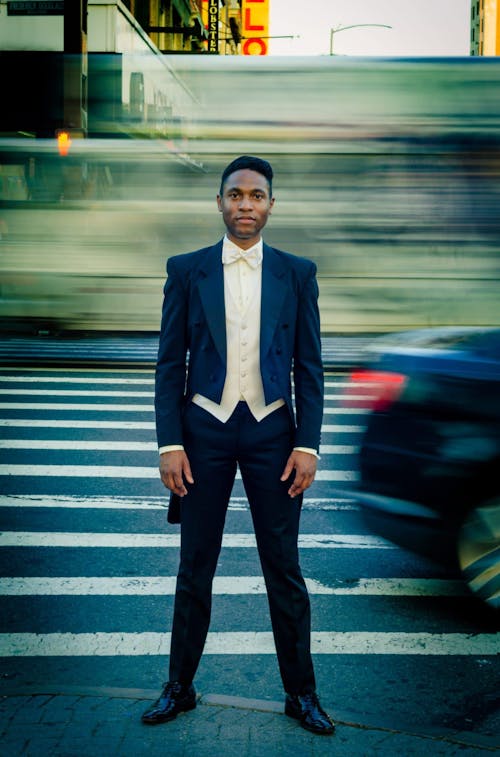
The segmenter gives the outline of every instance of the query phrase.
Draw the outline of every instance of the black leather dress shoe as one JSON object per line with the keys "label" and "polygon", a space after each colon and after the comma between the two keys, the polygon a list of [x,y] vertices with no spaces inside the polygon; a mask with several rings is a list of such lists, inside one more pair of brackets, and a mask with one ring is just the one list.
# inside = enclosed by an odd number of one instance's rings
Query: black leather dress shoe
{"label": "black leather dress shoe", "polygon": [[335,727],[333,722],[322,708],[315,692],[302,695],[286,695],[285,706],[285,714],[299,721],[302,727],[316,734],[327,735],[333,734]]}
{"label": "black leather dress shoe", "polygon": [[164,687],[160,696],[156,701],[142,716],[142,721],[144,724],[153,725],[167,722],[174,719],[179,713],[191,710],[196,707],[196,695],[193,685],[185,686],[178,682],[168,682]]}

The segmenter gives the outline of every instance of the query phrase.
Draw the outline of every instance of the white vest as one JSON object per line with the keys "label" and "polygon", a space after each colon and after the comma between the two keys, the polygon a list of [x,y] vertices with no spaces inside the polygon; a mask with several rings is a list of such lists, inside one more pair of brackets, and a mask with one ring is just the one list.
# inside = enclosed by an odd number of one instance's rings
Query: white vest
{"label": "white vest", "polygon": [[[245,401],[254,417],[259,421],[284,404],[284,400],[280,398],[266,407],[260,367],[261,278],[262,265],[252,275],[253,288],[246,305],[237,302],[239,292],[231,290],[226,270],[224,277],[224,293],[225,303],[227,355],[226,377],[220,405],[198,394],[194,396],[192,401],[213,414],[219,420],[226,423],[239,401]],[[247,266],[246,261],[231,263],[232,273],[238,270],[232,266]]]}

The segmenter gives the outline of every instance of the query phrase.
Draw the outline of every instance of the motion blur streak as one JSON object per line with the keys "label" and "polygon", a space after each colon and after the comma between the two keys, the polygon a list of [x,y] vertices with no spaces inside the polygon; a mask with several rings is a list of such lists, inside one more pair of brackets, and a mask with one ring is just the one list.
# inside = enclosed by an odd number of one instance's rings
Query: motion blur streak
{"label": "motion blur streak", "polygon": [[[123,122],[94,119],[100,127],[92,132],[93,103],[89,99],[89,139],[72,139],[67,155],[60,156],[56,139],[2,139],[0,146],[0,236],[0,319],[5,328],[158,330],[165,258],[215,242],[224,232],[214,200],[222,167],[235,156],[246,152],[269,158],[275,169],[276,206],[265,234],[268,243],[312,258],[318,265],[323,333],[389,331],[436,325],[500,325],[499,293],[500,101],[498,94],[500,63],[495,59],[391,60],[325,57],[296,59],[218,56],[170,56],[168,65],[185,89],[186,119],[179,110],[171,121],[159,107],[154,125],[144,109],[138,109],[125,139]],[[102,85],[98,103],[101,113],[107,92]]]}

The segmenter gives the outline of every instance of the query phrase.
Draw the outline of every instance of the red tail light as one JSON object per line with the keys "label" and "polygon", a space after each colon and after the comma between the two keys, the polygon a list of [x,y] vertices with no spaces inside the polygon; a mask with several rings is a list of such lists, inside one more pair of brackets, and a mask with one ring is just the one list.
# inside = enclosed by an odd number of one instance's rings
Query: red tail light
{"label": "red tail light", "polygon": [[386,410],[401,394],[407,381],[407,376],[397,373],[364,369],[353,372],[351,376],[351,385],[346,393],[346,400],[350,407],[358,407],[380,412]]}

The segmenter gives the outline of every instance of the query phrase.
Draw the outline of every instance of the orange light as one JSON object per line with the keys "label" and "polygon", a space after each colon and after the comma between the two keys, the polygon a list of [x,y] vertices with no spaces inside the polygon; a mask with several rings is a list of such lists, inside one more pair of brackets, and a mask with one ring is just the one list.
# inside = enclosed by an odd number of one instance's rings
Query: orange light
{"label": "orange light", "polygon": [[59,154],[62,156],[66,156],[72,143],[70,135],[67,131],[59,131],[57,134],[57,139]]}

